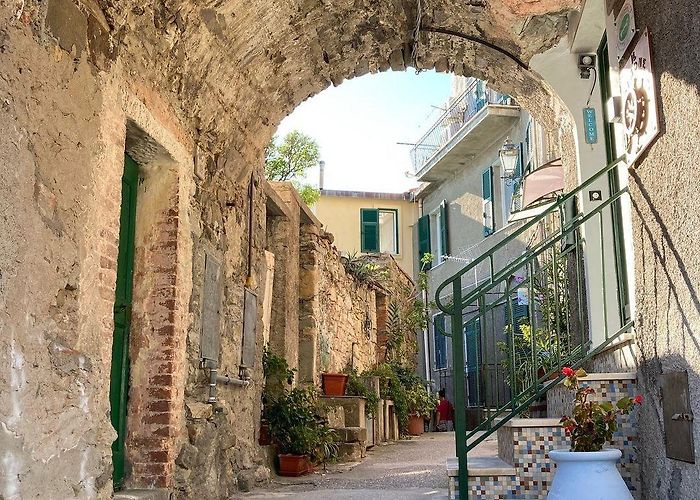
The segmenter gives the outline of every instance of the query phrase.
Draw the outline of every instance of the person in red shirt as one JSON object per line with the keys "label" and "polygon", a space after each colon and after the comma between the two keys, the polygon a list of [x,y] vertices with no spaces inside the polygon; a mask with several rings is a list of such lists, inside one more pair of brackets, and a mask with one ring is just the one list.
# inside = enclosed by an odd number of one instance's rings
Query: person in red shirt
{"label": "person in red shirt", "polygon": [[439,401],[437,405],[437,431],[449,431],[453,430],[453,407],[445,395],[445,390],[444,388],[439,391]]}

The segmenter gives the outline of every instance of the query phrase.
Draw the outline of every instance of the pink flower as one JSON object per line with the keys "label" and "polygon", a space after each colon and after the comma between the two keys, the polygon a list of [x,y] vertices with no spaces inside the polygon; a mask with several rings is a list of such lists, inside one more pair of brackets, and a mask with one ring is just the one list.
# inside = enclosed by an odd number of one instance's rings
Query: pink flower
{"label": "pink flower", "polygon": [[643,398],[641,395],[637,395],[634,399],[634,403],[638,405],[641,405],[643,402]]}
{"label": "pink flower", "polygon": [[567,377],[570,377],[574,375],[575,373],[575,371],[570,367],[564,367],[562,370],[562,374]]}

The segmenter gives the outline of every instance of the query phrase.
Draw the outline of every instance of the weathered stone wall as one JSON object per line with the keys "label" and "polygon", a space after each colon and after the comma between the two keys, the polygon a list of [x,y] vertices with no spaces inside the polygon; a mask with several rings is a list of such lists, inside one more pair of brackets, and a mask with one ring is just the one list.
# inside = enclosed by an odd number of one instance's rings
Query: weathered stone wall
{"label": "weathered stone wall", "polygon": [[[696,187],[700,181],[697,159],[700,152],[697,130],[700,125],[700,50],[697,41],[700,36],[700,24],[684,14],[698,5],[691,0],[673,0],[661,3],[645,0],[635,0],[635,9],[638,26],[648,26],[650,30],[659,103],[661,136],[630,172],[634,245],[636,301],[635,330],[639,351],[640,373],[639,385],[646,397],[639,420],[643,486],[647,499],[674,500],[697,497],[700,486],[699,466],[666,458],[663,416],[660,388],[660,375],[665,372],[688,370],[691,406],[694,416],[700,415],[700,300],[700,255],[696,236],[700,225],[700,212]],[[695,461],[700,460],[700,425],[694,422]]]}
{"label": "weathered stone wall", "polygon": [[[52,0],[45,2],[0,0],[0,135],[2,240],[0,244],[0,385],[11,389],[0,393],[0,493],[6,497],[108,497],[111,493],[111,442],[115,435],[109,421],[109,381],[123,153],[127,149],[143,167],[142,199],[153,201],[152,210],[140,211],[148,220],[136,264],[138,279],[132,345],[132,390],[129,403],[129,486],[175,488],[179,497],[226,497],[238,485],[265,479],[255,440],[263,378],[259,364],[252,368],[249,388],[219,387],[219,404],[206,407],[207,377],[199,365],[204,251],[221,259],[224,278],[221,312],[221,373],[239,374],[243,295],[249,249],[253,249],[252,289],[261,297],[265,241],[265,199],[261,186],[262,148],[281,119],[308,96],[350,77],[392,68],[403,69],[410,60],[410,35],[415,13],[413,5],[358,0],[344,4],[274,3],[259,1],[202,6],[191,3],[79,2]],[[554,44],[565,28],[567,10],[579,2],[553,0],[530,7],[533,18],[504,2],[484,7],[439,1],[423,14],[425,21],[482,33],[525,58]],[[535,74],[520,70],[495,52],[438,35],[422,35],[417,65],[504,81],[502,89],[524,102],[532,98],[534,114],[550,125],[559,123],[549,111],[557,100]],[[366,311],[347,307],[345,291],[327,303],[355,327]],[[252,169],[257,186],[252,199],[254,215],[249,223],[247,189]],[[358,338],[358,364],[369,358],[371,339]],[[340,369],[348,360],[349,348],[344,347],[331,367]],[[339,268],[322,260],[325,276],[341,278]],[[365,291],[345,283],[358,302]],[[322,326],[333,332],[335,317],[328,315]],[[168,166],[152,154],[166,151]],[[150,169],[165,176],[149,180]],[[255,345],[260,360],[262,340]]]}

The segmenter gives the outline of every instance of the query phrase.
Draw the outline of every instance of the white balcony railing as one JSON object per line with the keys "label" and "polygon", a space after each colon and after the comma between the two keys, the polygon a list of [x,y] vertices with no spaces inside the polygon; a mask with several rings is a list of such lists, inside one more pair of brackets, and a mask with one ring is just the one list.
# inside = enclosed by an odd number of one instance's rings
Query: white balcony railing
{"label": "white balcony railing", "polygon": [[511,97],[486,88],[484,81],[474,80],[465,91],[452,101],[442,115],[413,147],[410,153],[415,175],[428,163],[431,158],[449,142],[451,138],[455,135],[483,108],[488,104],[517,105]]}

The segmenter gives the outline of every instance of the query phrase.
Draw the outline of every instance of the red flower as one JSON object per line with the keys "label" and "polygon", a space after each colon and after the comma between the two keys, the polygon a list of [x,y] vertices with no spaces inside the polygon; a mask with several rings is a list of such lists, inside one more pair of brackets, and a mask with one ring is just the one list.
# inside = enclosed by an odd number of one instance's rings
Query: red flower
{"label": "red flower", "polygon": [[643,398],[641,395],[637,395],[634,399],[634,403],[638,405],[641,405],[643,402]]}
{"label": "red flower", "polygon": [[574,375],[575,373],[575,371],[570,367],[565,367],[563,368],[562,369],[562,374],[567,377],[570,377]]}

